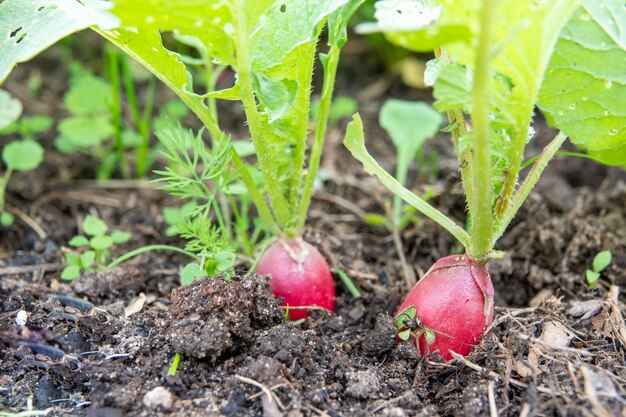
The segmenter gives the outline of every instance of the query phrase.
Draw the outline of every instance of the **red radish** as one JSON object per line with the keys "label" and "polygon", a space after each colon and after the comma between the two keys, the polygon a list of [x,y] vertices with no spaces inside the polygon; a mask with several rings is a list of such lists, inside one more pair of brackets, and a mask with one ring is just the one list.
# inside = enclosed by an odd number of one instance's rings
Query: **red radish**
{"label": "red radish", "polygon": [[[334,311],[335,305],[335,289],[329,265],[321,254],[315,247],[299,238],[292,239],[280,239],[271,245],[261,258],[256,269],[257,274],[266,274],[271,276],[270,285],[275,297],[283,297],[283,306],[298,307],[308,307],[315,306]],[[297,320],[308,317],[308,313],[306,309],[289,309],[290,320]]]}
{"label": "red radish", "polygon": [[479,263],[465,255],[454,255],[439,259],[409,293],[400,307],[396,316],[399,337],[404,340],[411,336],[423,355],[437,351],[446,360],[452,359],[449,349],[464,356],[470,353],[472,347],[480,342],[487,327],[493,321],[493,299],[494,289],[485,263]]}

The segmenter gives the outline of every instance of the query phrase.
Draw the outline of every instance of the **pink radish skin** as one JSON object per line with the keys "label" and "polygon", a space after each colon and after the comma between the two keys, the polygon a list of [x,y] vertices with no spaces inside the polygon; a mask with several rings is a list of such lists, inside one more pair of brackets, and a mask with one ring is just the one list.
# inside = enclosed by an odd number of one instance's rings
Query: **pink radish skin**
{"label": "pink radish skin", "polygon": [[454,255],[439,259],[409,293],[397,312],[397,316],[411,306],[416,308],[416,316],[420,321],[423,328],[434,330],[435,341],[428,347],[424,334],[414,341],[423,355],[437,351],[446,360],[453,359],[450,350],[464,356],[469,354],[472,347],[480,342],[486,329],[493,322],[493,301],[494,289],[485,263],[479,263],[465,255]]}
{"label": "pink radish skin", "polygon": [[[256,273],[271,276],[270,285],[275,297],[283,297],[283,306],[298,307],[308,307],[315,306],[324,308],[331,311],[335,310],[335,289],[329,265],[321,254],[315,247],[299,238],[292,239],[280,239],[271,245],[261,258],[256,269]],[[308,313],[306,309],[289,309],[290,320],[297,320],[308,317]]]}

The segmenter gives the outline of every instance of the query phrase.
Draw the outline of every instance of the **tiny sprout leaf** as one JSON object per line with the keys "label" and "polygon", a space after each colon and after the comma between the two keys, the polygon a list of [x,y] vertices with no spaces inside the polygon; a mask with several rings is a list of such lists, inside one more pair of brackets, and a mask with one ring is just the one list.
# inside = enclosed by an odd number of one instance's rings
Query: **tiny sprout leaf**
{"label": "tiny sprout leaf", "polygon": [[2,212],[0,215],[0,225],[7,227],[13,225],[15,219],[14,218],[13,214],[12,214],[8,212]]}
{"label": "tiny sprout leaf", "polygon": [[405,329],[407,330],[399,331],[397,335],[397,336],[400,340],[404,341],[408,340],[411,334],[411,330],[409,329]]}
{"label": "tiny sprout leaf", "polygon": [[602,271],[608,267],[612,260],[612,254],[609,250],[604,250],[595,255],[593,262],[593,270],[598,273]]}
{"label": "tiny sprout leaf", "polygon": [[404,321],[404,320],[408,319],[411,320],[415,318],[416,314],[416,308],[412,306],[406,309],[399,314],[396,318],[396,325],[399,331],[400,330],[404,328],[405,328]]}
{"label": "tiny sprout leaf", "polygon": [[185,286],[190,284],[197,280],[198,280],[206,276],[203,270],[202,266],[196,263],[191,263],[186,265],[183,269],[180,274],[180,279],[181,285]]}
{"label": "tiny sprout leaf", "polygon": [[84,220],[82,226],[84,232],[88,235],[93,236],[103,235],[108,231],[108,226],[100,219],[96,217],[91,215],[87,215]]}
{"label": "tiny sprout leaf", "polygon": [[68,243],[70,246],[77,247],[88,246],[89,244],[89,240],[85,237],[81,235],[77,235],[70,239]]}
{"label": "tiny sprout leaf", "polygon": [[80,266],[80,260],[79,256],[74,253],[70,252],[66,252],[65,255],[66,262],[68,266],[71,265]]}
{"label": "tiny sprout leaf", "polygon": [[66,267],[62,271],[60,279],[70,281],[79,277],[81,269],[80,266],[76,265],[70,265]]}
{"label": "tiny sprout leaf", "polygon": [[593,288],[600,277],[600,273],[595,271],[590,270],[586,270],[586,278],[589,288]]}
{"label": "tiny sprout leaf", "polygon": [[112,232],[111,237],[113,243],[118,244],[124,243],[128,241],[132,236],[133,235],[129,232],[121,231],[117,230]]}
{"label": "tiny sprout leaf", "polygon": [[43,160],[44,150],[37,142],[30,140],[23,140],[9,143],[2,151],[2,159],[9,168],[19,171],[25,171],[37,168]]}
{"label": "tiny sprout leaf", "polygon": [[423,334],[427,345],[429,346],[435,343],[436,337],[435,332],[429,329],[424,329]]}
{"label": "tiny sprout leaf", "polygon": [[100,251],[105,250],[109,248],[114,244],[113,240],[110,236],[104,235],[100,235],[98,236],[94,236],[90,241],[90,246],[95,250]]}
{"label": "tiny sprout leaf", "polygon": [[90,250],[83,253],[80,257],[80,262],[83,268],[88,268],[93,265],[96,255],[95,251]]}

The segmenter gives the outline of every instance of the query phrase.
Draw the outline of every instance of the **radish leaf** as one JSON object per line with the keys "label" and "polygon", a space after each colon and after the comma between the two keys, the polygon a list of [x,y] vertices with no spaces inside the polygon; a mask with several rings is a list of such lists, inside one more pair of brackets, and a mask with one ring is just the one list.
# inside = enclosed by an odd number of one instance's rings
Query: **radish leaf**
{"label": "radish leaf", "polygon": [[5,0],[0,3],[0,82],[1,84],[16,64],[27,61],[62,38],[70,34],[94,25],[109,29],[117,25],[116,19],[106,11],[110,6],[110,2],[97,0],[33,0]]}
{"label": "radish leaf", "polygon": [[552,123],[568,135],[573,143],[586,150],[595,158],[607,164],[626,166],[626,111],[622,102],[626,94],[626,10],[622,1],[612,0],[589,1],[585,0],[582,7],[576,13],[562,32],[540,92],[539,105]]}

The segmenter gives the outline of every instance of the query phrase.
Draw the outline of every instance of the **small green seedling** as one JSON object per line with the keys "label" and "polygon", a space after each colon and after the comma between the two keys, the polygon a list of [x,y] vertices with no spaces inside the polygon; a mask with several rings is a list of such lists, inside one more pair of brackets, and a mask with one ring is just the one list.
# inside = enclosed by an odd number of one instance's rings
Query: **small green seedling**
{"label": "small green seedling", "polygon": [[174,358],[173,356],[172,361],[168,370],[168,376],[175,376],[177,372],[181,357],[180,353],[175,353]]}
{"label": "small green seedling", "polygon": [[604,270],[608,267],[612,260],[612,254],[609,250],[604,250],[597,253],[593,260],[592,269],[586,269],[586,278],[589,288],[594,288],[596,283],[599,279],[603,270]]}
{"label": "small green seedling", "polygon": [[406,341],[411,337],[418,341],[423,335],[425,341],[428,346],[432,345],[435,341],[437,332],[431,329],[424,327],[417,315],[417,311],[415,307],[411,306],[404,310],[397,316],[395,320],[398,331],[397,336],[401,341]]}
{"label": "small green seedling", "polygon": [[82,227],[84,235],[76,235],[67,243],[71,246],[76,248],[81,252],[69,252],[65,253],[67,265],[63,270],[61,275],[61,279],[66,280],[73,280],[79,277],[83,270],[94,271],[100,271],[105,269],[106,264],[110,261],[111,255],[110,249],[113,245],[127,242],[131,237],[131,233],[117,230],[107,234],[109,227],[100,219],[91,215],[87,215],[82,223]]}
{"label": "small green seedling", "polygon": [[35,135],[49,129],[51,125],[50,119],[43,116],[35,116],[18,120],[22,112],[22,106],[19,100],[12,98],[5,90],[0,90],[0,135],[19,134],[23,139],[12,141],[2,148],[2,160],[6,167],[6,171],[0,177],[0,225],[6,227],[11,226],[14,222],[14,215],[5,210],[5,195],[8,182],[14,171],[27,171],[36,169],[43,160],[44,150],[35,140]]}
{"label": "small green seedling", "polygon": [[[443,121],[443,115],[424,102],[413,102],[394,99],[390,99],[385,102],[380,111],[379,120],[380,125],[386,130],[396,148],[397,159],[396,164],[396,178],[402,185],[406,186],[409,169],[412,162],[419,158],[423,163],[423,146],[425,142],[437,134]],[[364,217],[364,221],[370,225],[383,226],[391,231],[394,227],[401,230],[413,223],[419,222],[420,217],[416,215],[416,208],[404,203],[398,195],[394,195],[392,206],[392,219],[376,213],[367,213]],[[426,195],[421,197],[427,201],[431,195]],[[417,165],[418,170],[422,170],[423,166]]]}

